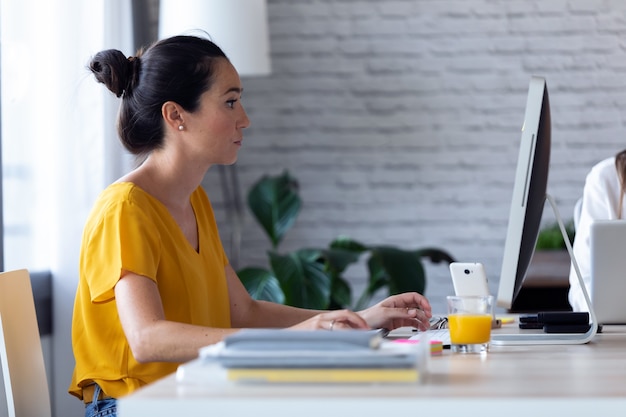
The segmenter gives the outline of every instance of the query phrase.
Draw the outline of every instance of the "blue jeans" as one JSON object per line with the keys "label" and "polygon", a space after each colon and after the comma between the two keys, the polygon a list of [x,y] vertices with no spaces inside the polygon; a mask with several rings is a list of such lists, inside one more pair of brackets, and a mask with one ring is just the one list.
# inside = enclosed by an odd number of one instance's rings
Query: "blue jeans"
{"label": "blue jeans", "polygon": [[117,399],[112,398],[97,400],[101,392],[99,385],[95,384],[94,394],[93,399],[95,400],[86,405],[85,412],[85,417],[117,417]]}

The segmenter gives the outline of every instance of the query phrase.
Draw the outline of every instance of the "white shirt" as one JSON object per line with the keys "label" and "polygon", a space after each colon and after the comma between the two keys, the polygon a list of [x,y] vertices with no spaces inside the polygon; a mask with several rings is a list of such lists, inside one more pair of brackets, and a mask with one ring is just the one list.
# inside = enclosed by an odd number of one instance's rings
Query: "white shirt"
{"label": "white shirt", "polygon": [[[576,232],[573,247],[573,252],[588,293],[591,298],[591,285],[590,230],[591,224],[596,220],[609,220],[621,218],[626,218],[626,202],[623,206],[621,216],[619,214],[620,185],[618,175],[615,166],[615,157],[610,157],[596,164],[587,175],[584,187],[582,205],[579,222],[576,226]],[[570,269],[569,283],[570,281],[569,301],[574,311],[589,311],[584,296],[573,266]]]}

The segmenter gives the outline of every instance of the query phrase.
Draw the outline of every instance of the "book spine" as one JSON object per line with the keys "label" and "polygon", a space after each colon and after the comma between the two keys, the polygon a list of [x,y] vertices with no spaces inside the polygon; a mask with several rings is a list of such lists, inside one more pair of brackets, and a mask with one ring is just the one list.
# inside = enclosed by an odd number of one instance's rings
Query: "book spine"
{"label": "book spine", "polygon": [[388,383],[407,383],[419,381],[419,371],[415,368],[401,368],[397,369],[391,368],[386,369],[340,368],[325,369],[315,368],[297,369],[287,368],[229,368],[227,371],[228,379],[232,381],[247,382],[260,382],[283,383],[289,382],[300,383],[363,383],[367,382]]}

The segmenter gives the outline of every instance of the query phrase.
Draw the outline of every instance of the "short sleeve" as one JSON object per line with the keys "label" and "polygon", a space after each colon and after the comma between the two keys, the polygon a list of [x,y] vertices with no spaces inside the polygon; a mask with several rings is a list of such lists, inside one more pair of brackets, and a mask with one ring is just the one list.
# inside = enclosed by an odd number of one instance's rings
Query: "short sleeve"
{"label": "short sleeve", "polygon": [[136,204],[131,201],[123,200],[109,207],[103,214],[99,221],[91,230],[90,237],[86,243],[84,256],[88,271],[85,275],[89,286],[92,302],[105,302],[114,298],[114,288],[120,277],[122,271],[129,271],[155,280],[161,251],[161,247],[158,229],[148,215]]}

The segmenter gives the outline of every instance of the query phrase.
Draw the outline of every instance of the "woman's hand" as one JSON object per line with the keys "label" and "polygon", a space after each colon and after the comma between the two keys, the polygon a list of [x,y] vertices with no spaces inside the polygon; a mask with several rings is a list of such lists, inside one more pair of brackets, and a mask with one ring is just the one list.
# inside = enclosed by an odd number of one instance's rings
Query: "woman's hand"
{"label": "woman's hand", "polygon": [[432,316],[431,306],[425,297],[415,292],[411,292],[391,296],[387,298],[375,305],[358,313],[367,323],[370,328],[384,328],[391,330],[399,327],[408,326],[416,327],[420,330],[427,330],[429,327],[429,320]]}
{"label": "woman's hand", "polygon": [[300,330],[329,330],[366,329],[370,329],[370,327],[361,315],[348,310],[335,310],[318,314],[308,319],[289,328],[289,329]]}

